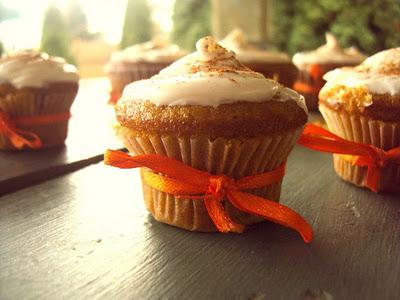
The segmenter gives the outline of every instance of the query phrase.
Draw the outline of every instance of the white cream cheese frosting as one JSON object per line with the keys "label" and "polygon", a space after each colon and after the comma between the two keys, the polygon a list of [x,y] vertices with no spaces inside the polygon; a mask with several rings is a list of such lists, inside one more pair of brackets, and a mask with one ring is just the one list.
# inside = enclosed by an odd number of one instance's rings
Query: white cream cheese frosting
{"label": "white cream cheese frosting", "polygon": [[17,88],[30,87],[43,87],[52,82],[79,82],[79,76],[74,65],[67,64],[63,58],[55,57],[51,57],[44,53],[40,53],[33,50],[25,50],[4,56],[0,60],[0,83],[9,83]]}
{"label": "white cream cheese frosting", "polygon": [[162,63],[167,62],[172,62],[182,57],[188,53],[183,50],[178,46],[174,44],[170,44],[160,39],[156,38],[152,40],[141,44],[137,44],[126,48],[120,51],[113,53],[111,57],[111,61],[120,61],[135,62],[139,61],[156,62],[160,62]]}
{"label": "white cream cheese frosting", "polygon": [[296,92],[279,84],[275,80],[266,79],[262,74],[254,72],[240,63],[235,57],[235,53],[222,47],[211,37],[204,37],[198,41],[196,45],[197,51],[182,58],[161,71],[156,75],[149,79],[134,82],[125,87],[121,101],[133,101],[138,102],[149,101],[157,105],[190,105],[217,106],[221,104],[244,101],[251,102],[261,102],[270,100],[279,101],[293,100],[306,111],[304,98]]}
{"label": "white cream cheese frosting", "polygon": [[270,51],[266,51],[258,48],[248,43],[247,39],[243,31],[239,29],[235,29],[228,34],[224,39],[220,41],[220,44],[227,49],[234,51],[238,60],[244,63],[253,62],[269,62],[286,63],[290,62],[290,58],[287,54],[280,52]]}
{"label": "white cream cheese frosting", "polygon": [[326,44],[325,44],[314,50],[310,51],[296,53],[293,57],[293,62],[298,66],[306,64],[321,63],[329,63],[358,64],[362,62],[366,57],[363,53],[359,52],[355,47],[351,47],[346,49],[341,48],[338,42],[334,36],[330,33],[326,33]]}
{"label": "white cream cheese frosting", "polygon": [[363,88],[374,94],[388,94],[392,96],[400,93],[400,47],[380,52],[366,59],[363,63],[356,67],[349,68],[342,68],[336,69],[325,74],[324,78],[327,82],[323,89],[326,90],[339,85],[355,88]]}

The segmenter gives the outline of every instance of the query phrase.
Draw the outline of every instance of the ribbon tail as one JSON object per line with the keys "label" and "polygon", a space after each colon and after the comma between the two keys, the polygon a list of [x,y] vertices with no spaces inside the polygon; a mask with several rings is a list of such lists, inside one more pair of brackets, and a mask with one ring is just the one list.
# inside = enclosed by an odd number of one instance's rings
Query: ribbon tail
{"label": "ribbon tail", "polygon": [[248,213],[257,215],[275,223],[277,223],[286,227],[293,229],[298,232],[306,243],[311,242],[313,235],[313,231],[310,225],[297,213],[291,209],[283,205],[273,201],[262,198],[258,196],[242,192],[229,190],[227,194],[229,201],[238,209]]}
{"label": "ribbon tail", "polygon": [[38,149],[42,147],[42,143],[38,135],[35,134],[35,133],[19,129],[14,130],[16,131],[9,130],[9,137],[10,141],[14,147],[18,149],[22,149],[25,145],[33,149]]}
{"label": "ribbon tail", "polygon": [[381,169],[377,167],[371,166],[369,166],[367,170],[366,186],[374,192],[377,193],[380,189]]}
{"label": "ribbon tail", "polygon": [[221,199],[218,199],[218,196],[214,195],[208,195],[204,197],[204,202],[209,215],[218,230],[218,231],[226,233],[227,232],[232,232],[239,233],[243,232],[245,226],[241,224],[236,223],[228,216],[223,207]]}

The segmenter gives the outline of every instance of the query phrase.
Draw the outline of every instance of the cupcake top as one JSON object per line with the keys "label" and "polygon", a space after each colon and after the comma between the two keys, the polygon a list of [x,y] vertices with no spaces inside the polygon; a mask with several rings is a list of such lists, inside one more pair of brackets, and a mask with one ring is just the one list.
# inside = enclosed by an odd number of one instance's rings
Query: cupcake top
{"label": "cupcake top", "polygon": [[128,62],[135,62],[140,61],[165,63],[172,62],[178,59],[187,54],[187,52],[181,49],[177,45],[173,44],[169,44],[161,39],[155,38],[152,40],[141,44],[137,44],[126,48],[120,51],[113,53],[111,59],[112,62],[117,62],[121,61]]}
{"label": "cupcake top", "polygon": [[294,91],[281,85],[274,80],[266,79],[262,74],[254,72],[239,62],[235,57],[235,53],[227,50],[221,46],[211,37],[206,37],[199,40],[196,45],[197,51],[182,58],[161,71],[150,79],[133,82],[126,87],[119,103],[130,102],[142,102],[149,101],[158,106],[166,105],[171,106],[193,105],[217,107],[222,104],[238,102],[262,102],[271,100],[280,101],[294,100],[302,109],[306,110],[303,97]]}
{"label": "cupcake top", "polygon": [[58,57],[50,57],[47,53],[42,53],[32,50],[23,50],[9,55],[3,56],[0,60],[0,83],[5,83],[12,84],[15,88],[32,87],[44,87],[53,82],[73,82],[75,83],[79,81],[79,77],[75,66],[66,63],[65,59]]}
{"label": "cupcake top", "polygon": [[327,82],[325,90],[329,89],[335,86],[346,86],[352,88],[361,88],[366,90],[371,93],[378,94],[388,94],[392,96],[400,94],[400,47],[380,52],[368,58],[361,64],[355,67],[346,67],[336,69],[325,74],[324,78]]}
{"label": "cupcake top", "polygon": [[[339,105],[351,110],[364,111],[367,109],[376,116],[378,112],[380,116],[375,118],[387,120],[387,118],[400,120],[400,47],[380,52],[368,58],[361,64],[355,67],[346,67],[336,69],[325,74],[324,78],[327,82],[320,92],[320,100],[330,105]],[[394,114],[398,115],[394,118],[389,117]]]}
{"label": "cupcake top", "polygon": [[341,48],[338,42],[334,36],[330,33],[326,33],[326,44],[321,46],[314,50],[310,51],[296,53],[293,57],[293,61],[296,65],[311,64],[317,63],[324,64],[334,63],[345,64],[358,64],[362,62],[366,57],[365,55],[358,51],[355,47],[351,47],[346,49]]}
{"label": "cupcake top", "polygon": [[247,39],[243,31],[239,29],[235,29],[228,34],[224,39],[219,42],[224,47],[235,52],[236,56],[238,60],[244,63],[249,62],[269,62],[286,63],[290,62],[290,57],[286,54],[281,52],[267,51],[262,50],[248,43]]}

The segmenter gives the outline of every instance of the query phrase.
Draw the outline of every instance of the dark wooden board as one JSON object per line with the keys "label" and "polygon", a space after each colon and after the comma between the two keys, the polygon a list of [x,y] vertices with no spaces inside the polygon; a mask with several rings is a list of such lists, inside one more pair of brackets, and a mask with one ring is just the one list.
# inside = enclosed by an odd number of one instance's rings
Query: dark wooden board
{"label": "dark wooden board", "polygon": [[302,295],[326,295],[307,299],[397,299],[400,294],[400,198],[392,195],[378,195],[343,182],[335,174],[332,168],[330,155],[317,153],[297,147],[288,163],[288,169],[283,188],[282,202],[298,211],[314,226],[315,238],[311,244],[305,245],[296,233],[272,223],[257,224],[242,235],[193,233],[155,222],[143,207],[138,172],[134,170],[120,170],[98,164],[0,198],[0,299],[191,299],[305,299]]}
{"label": "dark wooden board", "polygon": [[0,195],[13,191],[61,174],[72,171],[92,163],[99,162],[102,158],[102,154],[107,147],[117,148],[121,148],[121,145],[114,136],[112,129],[112,125],[114,113],[112,107],[107,104],[108,98],[108,83],[106,79],[102,78],[100,79],[91,79],[81,80],[79,92],[71,110],[73,116],[70,121],[69,128],[69,133],[65,146],[37,151],[22,151],[8,152],[0,151]]}

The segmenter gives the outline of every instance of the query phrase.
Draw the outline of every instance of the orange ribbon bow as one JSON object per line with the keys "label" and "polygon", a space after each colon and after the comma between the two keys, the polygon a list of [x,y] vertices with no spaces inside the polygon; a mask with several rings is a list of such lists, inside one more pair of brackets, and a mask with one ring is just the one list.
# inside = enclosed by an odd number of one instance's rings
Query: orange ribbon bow
{"label": "orange ribbon bow", "polygon": [[371,145],[354,142],[346,140],[316,125],[307,124],[298,142],[302,146],[318,151],[339,154],[350,155],[354,156],[352,163],[357,166],[367,167],[367,179],[366,184],[368,188],[375,192],[379,192],[379,184],[381,176],[381,169],[388,163],[400,164],[400,147],[394,148],[390,150],[386,151]]}
{"label": "orange ribbon bow", "polygon": [[38,135],[33,132],[28,131],[18,128],[18,126],[40,126],[63,121],[68,120],[71,116],[69,112],[62,113],[50,115],[46,115],[30,116],[19,117],[11,119],[4,111],[0,111],[0,134],[3,134],[7,136],[14,147],[18,149],[22,149],[25,146],[29,147],[33,149],[40,149],[43,145]]}
{"label": "orange ribbon bow", "polygon": [[299,232],[306,244],[312,240],[313,232],[309,224],[298,214],[289,208],[281,204],[249,193],[243,192],[241,190],[260,188],[277,182],[283,178],[285,170],[284,165],[270,172],[244,177],[236,180],[224,175],[213,175],[193,168],[177,160],[160,155],[152,154],[133,156],[119,151],[107,150],[104,156],[105,164],[125,169],[143,167],[150,168],[153,172],[147,170],[143,171],[143,179],[150,187],[166,193],[175,195],[180,198],[203,199],[209,215],[219,232],[234,232],[239,233],[244,230],[244,225],[235,223],[225,212],[222,201],[226,198],[238,209],[247,213],[256,215],[295,230]]}

